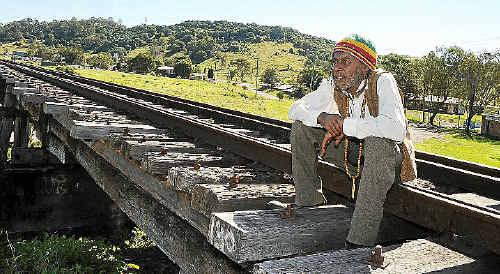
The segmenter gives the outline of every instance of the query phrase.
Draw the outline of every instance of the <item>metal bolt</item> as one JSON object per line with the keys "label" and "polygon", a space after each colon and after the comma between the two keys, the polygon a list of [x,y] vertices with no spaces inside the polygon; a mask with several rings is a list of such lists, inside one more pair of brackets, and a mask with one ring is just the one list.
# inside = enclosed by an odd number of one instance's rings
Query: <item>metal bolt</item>
{"label": "metal bolt", "polygon": [[240,182],[240,176],[238,175],[234,175],[230,178],[229,183],[230,188],[234,188],[237,187],[237,186]]}
{"label": "metal bolt", "polygon": [[280,217],[283,219],[293,218],[295,214],[295,211],[292,205],[293,204],[288,204],[286,210],[281,212],[280,213]]}
{"label": "metal bolt", "polygon": [[160,151],[160,155],[163,156],[163,155],[167,155],[168,151],[168,149],[164,147],[162,147]]}
{"label": "metal bolt", "polygon": [[378,245],[374,247],[375,248],[371,251],[371,255],[369,261],[370,265],[375,268],[384,268],[388,265],[385,266],[383,265],[384,261],[384,257],[382,253],[382,246],[380,245]]}

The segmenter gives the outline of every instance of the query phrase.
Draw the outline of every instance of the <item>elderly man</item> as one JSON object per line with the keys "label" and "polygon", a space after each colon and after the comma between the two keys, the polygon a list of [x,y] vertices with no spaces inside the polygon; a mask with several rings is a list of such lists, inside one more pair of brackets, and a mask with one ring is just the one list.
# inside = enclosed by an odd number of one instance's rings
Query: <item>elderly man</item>
{"label": "elderly man", "polygon": [[289,112],[289,118],[294,121],[291,134],[292,155],[292,169],[296,191],[295,202],[297,206],[311,206],[323,204],[326,200],[322,192],[321,178],[317,174],[316,165],[319,153],[326,160],[344,169],[352,182],[354,199],[355,180],[359,178],[359,188],[350,230],[345,244],[349,246],[372,246],[376,244],[379,228],[383,213],[383,205],[388,191],[394,183],[400,181],[401,165],[403,159],[402,144],[407,132],[405,115],[401,97],[395,79],[391,74],[376,69],[377,54],[372,42],[358,35],[352,35],[337,43],[333,52],[332,78],[323,81],[317,90],[308,94],[293,104]]}

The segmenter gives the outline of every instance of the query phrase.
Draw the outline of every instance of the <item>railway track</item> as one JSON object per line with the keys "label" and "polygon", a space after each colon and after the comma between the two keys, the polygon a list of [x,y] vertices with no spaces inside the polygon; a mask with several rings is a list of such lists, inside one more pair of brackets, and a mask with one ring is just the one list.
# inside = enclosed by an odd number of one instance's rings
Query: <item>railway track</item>
{"label": "railway track", "polygon": [[[36,78],[95,101],[137,119],[148,122],[158,128],[172,128],[200,142],[221,148],[277,170],[290,173],[291,154],[288,139],[291,124],[285,122],[224,109],[190,101],[117,85],[29,66],[2,61],[3,65],[29,76]],[[441,193],[435,189],[422,187],[418,182],[413,184],[403,184],[394,187],[389,194],[386,209],[392,214],[430,229],[438,231],[447,231],[463,235],[474,235],[481,239],[486,247],[500,255],[500,235],[491,231],[500,231],[500,212],[498,207],[488,207],[465,201],[447,193]],[[443,184],[455,187],[494,199],[499,197],[499,171],[496,169],[421,152],[418,152],[419,160],[420,178],[429,180],[434,186]],[[350,197],[350,186],[346,183],[347,178],[341,169],[327,162],[319,162],[319,173],[324,176],[324,188],[346,197]]]}
{"label": "railway track", "polygon": [[[218,107],[162,94],[153,93],[149,91],[133,88],[70,74],[41,68],[33,66],[24,66],[32,70],[77,82],[92,87],[96,87],[119,94],[123,94],[135,99],[152,102],[163,106],[172,112],[200,120],[226,132],[237,133],[248,138],[247,142],[264,143],[271,147],[277,147],[290,150],[289,139],[291,123]],[[500,198],[500,169],[429,153],[417,151],[416,154],[419,171],[419,178],[432,181],[434,183],[451,185],[489,197]],[[290,167],[273,164],[273,168],[289,172]],[[321,161],[321,168],[332,165]],[[250,158],[260,161],[265,161],[255,155]],[[15,64],[10,62],[11,66]]]}

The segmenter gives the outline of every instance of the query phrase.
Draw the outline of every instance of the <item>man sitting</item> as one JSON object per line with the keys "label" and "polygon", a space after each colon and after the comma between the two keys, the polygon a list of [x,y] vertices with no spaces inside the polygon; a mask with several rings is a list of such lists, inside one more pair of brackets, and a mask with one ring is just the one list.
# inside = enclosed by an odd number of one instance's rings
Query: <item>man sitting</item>
{"label": "man sitting", "polygon": [[355,245],[372,246],[376,244],[380,224],[383,214],[383,207],[387,193],[393,184],[400,181],[401,165],[403,159],[402,144],[407,132],[404,108],[397,84],[392,74],[376,69],[377,54],[372,42],[358,35],[353,35],[342,40],[336,44],[333,53],[332,77],[322,82],[317,90],[308,94],[293,104],[289,112],[289,118],[294,121],[291,134],[292,156],[292,170],[296,192],[295,202],[297,206],[311,206],[323,204],[326,200],[322,192],[322,183],[316,169],[319,153],[326,160],[344,169],[353,182],[353,199],[354,197],[354,181],[359,178],[356,203],[346,244]]}

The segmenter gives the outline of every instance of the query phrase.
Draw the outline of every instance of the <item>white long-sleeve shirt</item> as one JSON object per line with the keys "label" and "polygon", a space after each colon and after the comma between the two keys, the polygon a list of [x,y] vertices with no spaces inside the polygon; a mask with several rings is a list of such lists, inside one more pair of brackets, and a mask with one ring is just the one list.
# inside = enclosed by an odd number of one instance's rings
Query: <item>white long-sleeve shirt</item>
{"label": "white long-sleeve shirt", "polygon": [[[368,106],[365,104],[365,116],[363,119],[361,109],[365,92],[357,92],[360,95],[349,101],[350,116],[344,120],[343,129],[345,135],[361,139],[371,136],[382,137],[394,140],[398,142],[402,142],[406,133],[406,119],[404,113],[404,109],[396,82],[391,73],[382,73],[378,79],[377,84],[377,92],[379,99],[379,114],[376,118],[369,114]],[[323,80],[318,89],[306,95],[302,98],[296,101],[291,107],[288,114],[289,119],[302,121],[305,125],[313,127],[322,127],[317,123],[317,119],[320,113],[324,112],[332,114],[340,114],[333,95],[333,81],[329,80]],[[365,85],[362,82],[360,88]],[[369,87],[366,84],[365,91]]]}

